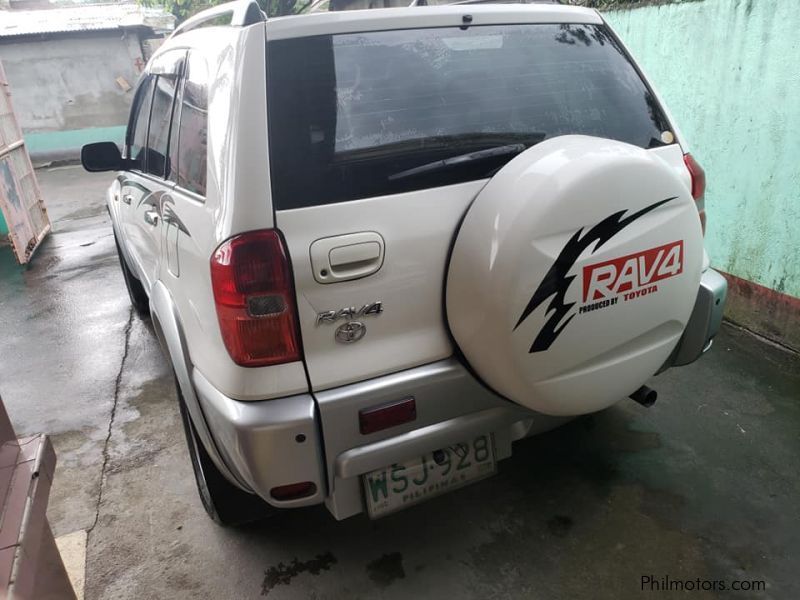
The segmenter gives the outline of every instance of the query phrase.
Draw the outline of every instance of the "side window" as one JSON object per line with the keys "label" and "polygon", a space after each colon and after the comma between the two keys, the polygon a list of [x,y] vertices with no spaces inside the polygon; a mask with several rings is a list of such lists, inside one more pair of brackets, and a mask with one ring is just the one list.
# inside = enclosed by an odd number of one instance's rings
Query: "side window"
{"label": "side window", "polygon": [[178,186],[205,197],[206,189],[207,140],[208,82],[208,69],[204,58],[196,52],[190,52],[185,68],[183,93],[181,100],[177,182]]}
{"label": "side window", "polygon": [[155,78],[147,74],[139,87],[136,94],[132,108],[128,131],[127,139],[128,151],[127,156],[132,159],[137,159],[141,161],[144,168],[145,149],[147,138],[147,131],[151,106],[153,87]]}
{"label": "side window", "polygon": [[182,98],[183,78],[178,81],[173,105],[168,150],[168,162],[169,168],[167,169],[166,178],[172,182],[177,182],[179,168],[178,166],[179,162],[178,158],[179,144],[180,119]]}
{"label": "side window", "polygon": [[146,172],[159,177],[165,177],[169,174],[170,166],[167,156],[170,133],[170,125],[177,79],[176,75],[159,75],[156,80],[152,106],[147,147],[148,147]]}

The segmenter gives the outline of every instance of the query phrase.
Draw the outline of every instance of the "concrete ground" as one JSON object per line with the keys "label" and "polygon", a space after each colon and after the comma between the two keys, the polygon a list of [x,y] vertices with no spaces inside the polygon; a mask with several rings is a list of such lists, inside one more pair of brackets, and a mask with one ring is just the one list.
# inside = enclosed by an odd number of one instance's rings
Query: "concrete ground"
{"label": "concrete ground", "polygon": [[[77,166],[38,172],[55,230],[27,270],[17,267],[8,248],[0,248],[0,391],[19,434],[44,431],[53,436],[59,461],[48,513],[56,535],[86,532],[85,597],[91,599],[150,598],[512,598],[625,598],[654,595],[641,592],[642,576],[675,580],[765,581],[764,592],[695,592],[689,597],[800,598],[800,358],[744,332],[725,325],[711,354],[692,366],[671,371],[653,380],[661,400],[649,411],[629,401],[540,437],[518,443],[496,477],[374,523],[362,515],[338,523],[323,509],[294,511],[255,527],[223,530],[206,518],[195,492],[168,365],[160,353],[149,323],[132,315],[118,265],[109,221],[103,206],[103,190],[110,177],[83,173]],[[685,597],[662,592],[656,597]]]}

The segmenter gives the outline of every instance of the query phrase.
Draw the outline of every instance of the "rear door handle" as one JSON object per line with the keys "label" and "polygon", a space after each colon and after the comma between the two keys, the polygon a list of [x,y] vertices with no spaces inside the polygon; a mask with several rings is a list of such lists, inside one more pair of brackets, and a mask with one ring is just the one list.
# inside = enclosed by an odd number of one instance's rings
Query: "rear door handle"
{"label": "rear door handle", "polygon": [[158,222],[159,214],[156,210],[149,210],[144,212],[144,218],[145,222],[152,226],[156,226]]}
{"label": "rear door handle", "polygon": [[383,238],[377,232],[361,232],[316,240],[310,247],[310,251],[313,271],[316,281],[325,284],[356,279],[368,276],[380,270],[384,261],[385,245]]}
{"label": "rear door handle", "polygon": [[369,241],[335,247],[329,251],[329,260],[332,270],[341,271],[346,271],[363,267],[374,263],[380,259],[382,253],[380,243],[373,241]]}

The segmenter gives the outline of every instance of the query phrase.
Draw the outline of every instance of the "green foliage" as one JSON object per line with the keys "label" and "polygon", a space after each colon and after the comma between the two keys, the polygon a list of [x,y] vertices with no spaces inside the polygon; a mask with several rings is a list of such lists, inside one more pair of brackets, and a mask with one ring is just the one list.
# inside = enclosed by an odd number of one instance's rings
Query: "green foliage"
{"label": "green foliage", "polygon": [[270,17],[295,14],[301,11],[311,4],[311,0],[258,0],[263,11]]}
{"label": "green foliage", "polygon": [[148,7],[162,7],[175,16],[178,23],[199,11],[222,2],[222,0],[217,1],[215,0],[138,0],[139,4]]}
{"label": "green foliage", "polygon": [[698,0],[561,0],[562,3],[588,7],[603,10],[609,10],[633,8],[650,5],[661,4],[669,4],[685,2],[700,1]]}
{"label": "green foliage", "polygon": [[[176,17],[178,23],[203,10],[223,3],[229,0],[138,0],[143,6],[152,7],[162,7]],[[297,13],[309,4],[309,0],[258,0],[260,7],[269,16],[277,16]]]}

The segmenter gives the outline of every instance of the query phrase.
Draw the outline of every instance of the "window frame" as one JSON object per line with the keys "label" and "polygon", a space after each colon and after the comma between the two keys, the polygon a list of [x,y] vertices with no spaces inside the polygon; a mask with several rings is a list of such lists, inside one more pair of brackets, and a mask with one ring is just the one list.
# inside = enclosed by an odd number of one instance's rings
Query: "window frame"
{"label": "window frame", "polygon": [[[169,165],[170,157],[170,147],[172,140],[172,131],[174,124],[176,98],[182,93],[184,74],[187,52],[185,48],[169,50],[155,59],[149,71],[149,75],[155,79],[148,123],[146,143],[147,155],[150,149],[150,127],[152,123],[153,107],[158,85],[158,80],[162,77],[175,79],[175,84],[170,103],[167,137],[167,143],[165,151],[165,162]],[[162,182],[173,183],[166,172],[160,175],[149,171],[146,163],[141,173]],[[175,170],[170,164],[170,173]]]}
{"label": "window frame", "polygon": [[[134,93],[134,98],[131,106],[125,138],[125,150],[124,155],[126,159],[131,159],[131,147],[136,128],[139,121],[141,105],[145,97],[144,90],[149,86],[153,76],[150,72],[144,71],[136,86]],[[150,91],[150,105],[148,110],[146,127],[145,132],[145,143],[144,147],[146,150],[149,133],[150,118],[152,110],[152,101],[155,90],[155,85]],[[147,154],[145,151],[144,159],[136,169],[133,165],[131,169],[137,172],[146,173],[146,160]]]}
{"label": "window frame", "polygon": [[[179,164],[180,134],[180,121],[182,110],[183,89],[185,80],[185,71],[188,53],[184,48],[180,66],[180,72],[176,83],[171,111],[167,150],[167,156],[171,166],[169,176],[165,177],[165,181],[169,182],[173,187],[177,185],[177,176]],[[174,161],[173,158],[173,142],[174,144]]]}
{"label": "window frame", "polygon": [[[149,149],[150,127],[152,118],[153,102],[159,77],[167,76],[176,77],[175,89],[171,100],[166,153],[168,159],[173,141],[172,134],[176,116],[175,103],[178,98],[182,97],[184,78],[184,71],[188,49],[184,48],[172,49],[157,57],[149,69],[143,72],[135,88],[134,96],[129,115],[125,138],[124,156],[129,159],[132,139],[135,132],[135,120],[138,120],[138,112],[144,97],[142,91],[151,81],[155,81],[150,92],[150,105],[147,116],[147,126],[145,134],[145,150]],[[147,170],[147,152],[145,152],[143,163],[132,169],[138,174],[158,182],[174,186],[175,182],[168,177],[152,173]],[[179,146],[177,137],[175,146]],[[178,109],[178,123],[180,111]],[[171,172],[176,169],[170,168]]]}
{"label": "window frame", "polygon": [[[181,133],[181,124],[183,113],[183,101],[187,79],[186,75],[190,60],[193,55],[198,57],[205,62],[207,79],[206,84],[206,92],[207,96],[206,107],[206,126],[208,132],[209,105],[208,100],[211,84],[211,79],[209,69],[209,63],[207,58],[198,48],[188,48],[183,50],[185,53],[179,86],[176,90],[176,99],[180,96],[180,105],[177,111],[177,115],[173,111],[173,118],[177,118],[177,122],[178,126],[176,140],[177,144],[176,165],[180,165]],[[206,178],[206,194],[200,194],[181,185],[177,180],[172,182],[174,190],[177,190],[191,199],[201,204],[205,203],[207,198],[208,182]],[[206,171],[208,168],[208,152],[206,143]]]}

